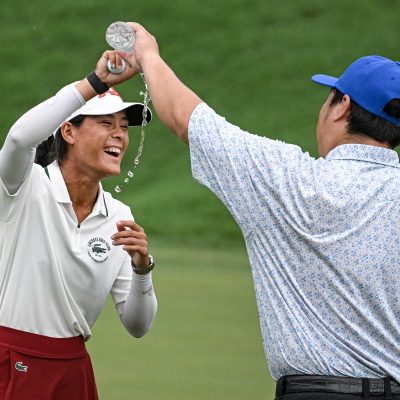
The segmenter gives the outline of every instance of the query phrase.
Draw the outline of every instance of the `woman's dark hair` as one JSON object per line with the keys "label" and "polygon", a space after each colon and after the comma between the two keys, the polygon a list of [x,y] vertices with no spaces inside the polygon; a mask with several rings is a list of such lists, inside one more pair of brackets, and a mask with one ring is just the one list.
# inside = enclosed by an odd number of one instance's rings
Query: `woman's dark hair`
{"label": "woman's dark hair", "polygon": [[[56,159],[60,166],[66,158],[68,148],[67,144],[63,138],[61,134],[61,128],[58,129],[55,134],[51,136],[36,147],[35,163],[36,163],[44,167],[50,164]],[[79,127],[85,119],[85,115],[78,115],[69,121],[73,126]]]}
{"label": "woman's dark hair", "polygon": [[[351,109],[347,121],[348,122],[347,129],[349,134],[362,135],[368,136],[381,143],[388,143],[392,149],[400,144],[400,127],[395,126],[394,124],[380,117],[376,116],[363,108],[353,101],[351,101]],[[400,99],[392,99],[385,107],[383,111],[395,118],[400,120]],[[343,93],[333,88],[334,95],[330,104],[333,105],[339,103],[343,97]]]}

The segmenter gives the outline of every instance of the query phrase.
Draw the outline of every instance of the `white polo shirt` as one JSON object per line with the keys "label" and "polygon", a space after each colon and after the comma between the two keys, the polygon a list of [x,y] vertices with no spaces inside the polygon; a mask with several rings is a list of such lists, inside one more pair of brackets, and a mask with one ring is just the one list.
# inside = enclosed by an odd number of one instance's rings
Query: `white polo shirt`
{"label": "white polo shirt", "polygon": [[133,219],[129,207],[116,200],[100,186],[97,200],[92,212],[85,221],[78,225],[71,201],[59,167],[54,163],[45,170],[36,164],[23,184],[15,195],[10,195],[0,177],[0,325],[28,332],[54,337],[68,337],[81,335],[87,340],[90,336],[92,327],[105,303],[110,292],[116,304],[124,302],[128,294],[132,277],[132,270],[129,255],[119,247],[111,245],[111,235],[116,232],[116,224],[118,220]]}

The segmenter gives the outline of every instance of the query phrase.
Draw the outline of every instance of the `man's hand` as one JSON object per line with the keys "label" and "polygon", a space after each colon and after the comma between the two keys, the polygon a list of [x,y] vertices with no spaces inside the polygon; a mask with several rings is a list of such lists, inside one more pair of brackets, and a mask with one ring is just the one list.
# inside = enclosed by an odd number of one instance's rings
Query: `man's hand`
{"label": "man's hand", "polygon": [[124,220],[117,222],[117,228],[118,232],[111,236],[113,246],[123,246],[123,250],[127,251],[131,258],[136,268],[142,268],[148,266],[149,262],[149,256],[147,238],[143,228],[133,221]]}
{"label": "man's hand", "polygon": [[188,143],[188,127],[190,118],[196,106],[201,102],[200,98],[180,81],[172,70],[165,62],[160,55],[156,39],[144,27],[137,23],[133,22],[128,22],[135,32],[135,41],[133,54],[118,51],[117,54],[129,62],[134,70],[142,72],[144,76],[154,108],[161,122],[177,135],[184,143]]}
{"label": "man's hand", "polygon": [[133,22],[127,22],[133,29],[135,33],[135,37],[134,50],[133,54],[118,51],[117,53],[126,60],[138,71],[143,71],[143,63],[146,58],[154,56],[160,57],[158,45],[156,40],[154,36],[149,33],[143,26],[137,23]]}

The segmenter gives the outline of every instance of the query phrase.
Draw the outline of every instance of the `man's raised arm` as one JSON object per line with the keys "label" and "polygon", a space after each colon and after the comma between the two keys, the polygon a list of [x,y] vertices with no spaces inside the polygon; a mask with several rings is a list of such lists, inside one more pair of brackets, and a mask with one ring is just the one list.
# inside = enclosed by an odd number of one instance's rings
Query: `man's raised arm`
{"label": "man's raised arm", "polygon": [[136,37],[134,54],[121,53],[125,59],[134,64],[137,69],[143,73],[147,84],[154,108],[158,116],[164,125],[177,134],[179,138],[187,144],[188,142],[188,126],[190,117],[194,109],[202,100],[179,80],[169,66],[161,58],[156,40],[144,27],[137,23],[130,22],[129,24],[133,27]]}

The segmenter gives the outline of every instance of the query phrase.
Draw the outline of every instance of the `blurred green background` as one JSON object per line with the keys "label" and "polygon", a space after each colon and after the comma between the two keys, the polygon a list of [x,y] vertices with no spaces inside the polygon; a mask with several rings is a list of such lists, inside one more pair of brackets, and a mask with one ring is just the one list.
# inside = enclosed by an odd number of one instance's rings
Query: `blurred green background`
{"label": "blurred green background", "polygon": [[[2,101],[0,116],[0,144],[15,119],[32,106],[52,95],[63,85],[80,79],[90,72],[106,46],[104,34],[108,25],[115,20],[134,20],[141,23],[156,36],[163,56],[181,79],[222,115],[245,130],[300,145],[316,157],[314,134],[319,109],[327,94],[327,90],[312,83],[309,77],[315,73],[340,74],[346,66],[360,56],[374,53],[399,60],[399,0],[341,0],[331,1],[233,0],[173,1],[152,0],[140,2],[94,0],[76,1],[4,0],[1,7],[0,58]],[[250,270],[240,232],[233,220],[214,195],[192,180],[187,149],[155,118],[147,130],[144,153],[134,178],[116,197],[129,204],[138,222],[144,226],[150,239],[151,251],[158,261],[154,281],[159,302],[159,312],[151,332],[143,339],[133,340],[122,330],[110,301],[95,327],[89,345],[102,399],[273,399],[273,385],[263,353]],[[116,184],[121,184],[134,159],[139,141],[139,129],[132,132],[131,148],[125,158],[122,176],[103,183],[112,193]],[[127,100],[141,101],[142,81],[138,77],[118,88]]]}

